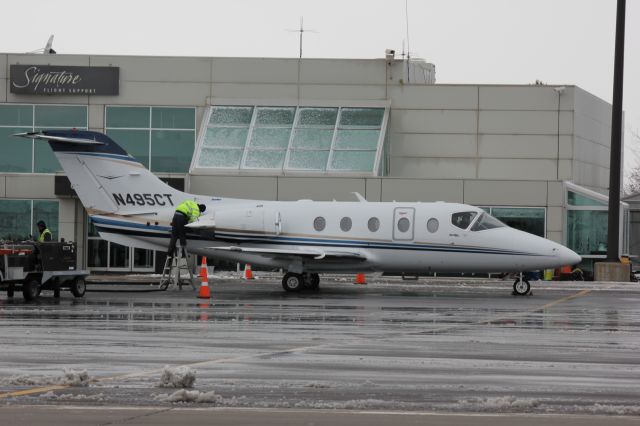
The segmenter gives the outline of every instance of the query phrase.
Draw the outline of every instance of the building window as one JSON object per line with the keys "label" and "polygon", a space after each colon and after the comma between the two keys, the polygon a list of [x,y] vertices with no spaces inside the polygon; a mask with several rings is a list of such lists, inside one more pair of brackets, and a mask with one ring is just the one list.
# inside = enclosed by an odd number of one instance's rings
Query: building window
{"label": "building window", "polygon": [[0,199],[0,240],[10,240],[14,241],[27,240],[32,238],[37,239],[39,235],[39,231],[36,224],[38,221],[43,220],[51,231],[54,239],[59,240],[59,231],[58,227],[59,217],[59,202],[54,200],[22,200]]}
{"label": "building window", "polygon": [[485,211],[498,220],[510,227],[530,233],[544,238],[546,226],[546,208],[524,207],[480,207]]}
{"label": "building window", "polygon": [[151,250],[136,248],[122,245],[101,239],[97,230],[91,220],[88,217],[87,248],[87,265],[91,270],[110,271],[124,271],[153,272],[155,265],[155,252]]}
{"label": "building window", "polygon": [[29,173],[54,173],[62,170],[60,165],[52,150],[46,142],[12,137],[16,133],[53,129],[68,128],[86,129],[88,120],[87,115],[87,107],[78,105],[35,105],[13,104],[0,104],[0,143],[3,148],[4,155],[0,157],[0,172]]}
{"label": "building window", "polygon": [[601,255],[606,254],[607,246],[608,212],[605,210],[600,211],[594,210],[567,210],[567,247],[573,250],[580,255]]}
{"label": "building window", "polygon": [[107,106],[105,110],[105,125],[106,133],[128,152],[150,170],[157,173],[186,173],[190,165],[195,144],[195,108],[189,107],[147,107]]}
{"label": "building window", "polygon": [[208,170],[253,170],[281,172],[374,174],[378,172],[388,113],[387,107],[366,108],[362,107],[260,106],[223,106],[212,106],[204,118],[204,129],[200,135],[193,168],[200,172]]}
{"label": "building window", "polygon": [[380,222],[378,218],[375,217],[371,217],[368,221],[368,229],[372,232],[376,232],[378,231],[380,226]]}

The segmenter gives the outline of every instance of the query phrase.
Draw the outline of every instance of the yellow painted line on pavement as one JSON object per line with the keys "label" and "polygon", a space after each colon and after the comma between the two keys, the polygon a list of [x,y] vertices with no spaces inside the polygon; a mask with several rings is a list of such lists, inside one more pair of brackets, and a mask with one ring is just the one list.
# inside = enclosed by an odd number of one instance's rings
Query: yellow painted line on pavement
{"label": "yellow painted line on pavement", "polygon": [[54,385],[52,386],[46,386],[23,390],[4,393],[0,393],[0,399],[6,398],[10,397],[23,396],[40,393],[45,393],[50,391],[66,389],[71,385]]}

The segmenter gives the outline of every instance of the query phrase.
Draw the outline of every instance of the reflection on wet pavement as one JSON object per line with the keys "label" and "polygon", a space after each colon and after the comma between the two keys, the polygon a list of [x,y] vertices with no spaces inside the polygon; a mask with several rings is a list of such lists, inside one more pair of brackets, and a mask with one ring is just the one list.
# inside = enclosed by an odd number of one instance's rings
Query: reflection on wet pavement
{"label": "reflection on wet pavement", "polygon": [[[235,280],[218,280],[212,284],[213,300],[199,300],[191,290],[141,293],[111,292],[88,292],[84,299],[43,297],[33,304],[0,296],[0,394],[0,404],[48,404],[171,405],[165,397],[174,390],[156,388],[162,366],[188,365],[197,370],[196,390],[213,392],[220,397],[202,404],[243,407],[347,408],[410,410],[640,414],[640,369],[637,355],[640,344],[640,286],[632,283],[538,283],[532,297],[511,297],[509,282],[484,280],[433,280],[409,283],[392,279],[378,280],[363,288],[333,280],[325,283],[319,293],[283,294],[275,277],[249,284]],[[69,387],[53,392],[38,391],[38,377],[55,377],[65,368],[88,371],[92,381],[88,387]],[[9,395],[25,389],[27,395]]]}

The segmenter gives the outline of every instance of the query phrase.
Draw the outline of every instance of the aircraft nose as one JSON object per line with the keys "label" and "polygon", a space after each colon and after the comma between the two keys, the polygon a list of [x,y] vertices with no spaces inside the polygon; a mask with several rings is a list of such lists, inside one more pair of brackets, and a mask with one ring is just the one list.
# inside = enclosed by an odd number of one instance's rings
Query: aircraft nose
{"label": "aircraft nose", "polygon": [[561,261],[563,265],[574,265],[580,263],[582,259],[581,256],[576,253],[572,250],[564,246],[560,246],[558,257]]}

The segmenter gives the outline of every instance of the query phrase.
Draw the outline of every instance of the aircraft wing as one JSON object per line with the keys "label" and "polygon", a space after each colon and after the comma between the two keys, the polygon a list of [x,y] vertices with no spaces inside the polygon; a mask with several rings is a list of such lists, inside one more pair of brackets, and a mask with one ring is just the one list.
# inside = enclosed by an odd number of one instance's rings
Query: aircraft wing
{"label": "aircraft wing", "polygon": [[326,251],[318,249],[304,249],[300,250],[290,249],[278,249],[260,248],[231,246],[226,247],[209,247],[208,249],[213,250],[248,253],[261,255],[267,257],[280,258],[284,257],[291,258],[291,257],[310,258],[317,260],[325,259],[338,260],[365,261],[366,257],[359,253],[346,251],[335,251],[337,250]]}

